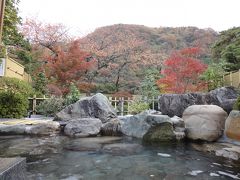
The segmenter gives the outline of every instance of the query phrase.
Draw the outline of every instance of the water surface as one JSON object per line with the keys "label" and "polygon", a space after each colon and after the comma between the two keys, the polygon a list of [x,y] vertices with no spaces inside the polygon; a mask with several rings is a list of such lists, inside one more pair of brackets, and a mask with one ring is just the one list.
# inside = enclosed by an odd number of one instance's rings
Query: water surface
{"label": "water surface", "polygon": [[120,180],[139,180],[158,179],[173,180],[207,179],[211,180],[240,178],[240,162],[229,160],[225,158],[217,157],[210,153],[206,153],[194,150],[191,143],[166,143],[153,146],[148,145],[144,145],[138,140],[130,138],[107,137],[89,138],[69,138],[64,136],[42,137],[16,136],[0,136],[0,157],[6,157],[21,156],[27,158],[27,175],[29,179],[38,180],[75,180],[79,179]]}

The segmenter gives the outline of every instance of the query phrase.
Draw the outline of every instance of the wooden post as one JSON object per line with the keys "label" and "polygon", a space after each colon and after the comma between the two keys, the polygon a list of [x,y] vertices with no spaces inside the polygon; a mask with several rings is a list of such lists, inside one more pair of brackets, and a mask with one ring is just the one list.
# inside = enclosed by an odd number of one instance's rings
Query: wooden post
{"label": "wooden post", "polygon": [[0,0],[0,47],[2,43],[2,34],[3,28],[4,14],[5,4],[5,0]]}
{"label": "wooden post", "polygon": [[34,95],[33,98],[33,113],[35,116],[36,112],[36,103],[37,105],[36,99],[36,95]]}
{"label": "wooden post", "polygon": [[114,108],[117,109],[117,98],[115,96],[114,101]]}
{"label": "wooden post", "polygon": [[107,98],[109,99],[111,106],[112,104],[112,97],[111,96]]}
{"label": "wooden post", "polygon": [[125,115],[124,114],[124,97],[120,97],[121,111],[121,116]]}
{"label": "wooden post", "polygon": [[129,114],[129,106],[130,98],[128,96],[127,103],[127,114]]}
{"label": "wooden post", "polygon": [[156,98],[152,97],[152,110],[154,110],[155,99]]}

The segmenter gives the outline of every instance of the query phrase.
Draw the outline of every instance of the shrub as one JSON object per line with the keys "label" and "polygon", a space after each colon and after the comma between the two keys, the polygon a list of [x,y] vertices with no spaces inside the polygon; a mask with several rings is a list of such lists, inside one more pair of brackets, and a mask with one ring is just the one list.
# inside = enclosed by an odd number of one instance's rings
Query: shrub
{"label": "shrub", "polygon": [[22,95],[27,98],[32,95],[33,95],[34,92],[32,87],[31,86],[31,85],[26,82],[23,81],[16,78],[2,77],[4,78],[0,78],[0,91],[9,91],[13,93],[18,93]]}
{"label": "shrub", "polygon": [[43,101],[36,107],[37,113],[47,116],[55,116],[56,113],[60,111],[64,108],[64,99],[62,98],[52,97]]}
{"label": "shrub", "polygon": [[26,115],[27,115],[28,104],[28,100],[26,97],[19,93],[14,93],[10,91],[1,91],[0,94],[0,117],[3,118],[20,118]]}
{"label": "shrub", "polygon": [[74,103],[79,100],[80,96],[80,92],[77,87],[73,84],[71,84],[69,93],[67,94],[64,102],[65,105],[69,105]]}
{"label": "shrub", "polygon": [[142,102],[138,100],[139,101],[135,101],[130,104],[129,109],[129,113],[133,114],[137,114],[145,110],[149,109],[149,104],[144,102]]}
{"label": "shrub", "polygon": [[44,73],[43,72],[39,72],[34,78],[34,85],[33,85],[35,89],[35,91],[42,94],[46,94],[47,93],[46,89],[47,83],[47,79]]}
{"label": "shrub", "polygon": [[20,118],[26,115],[27,115],[28,103],[28,97],[32,95],[33,95],[33,90],[30,84],[28,84],[28,83],[15,78],[3,77],[4,78],[0,78],[0,95],[1,93],[0,100],[0,116],[3,118]]}
{"label": "shrub", "polygon": [[234,105],[233,108],[235,110],[240,110],[240,95],[237,99],[237,100]]}
{"label": "shrub", "polygon": [[208,67],[206,71],[201,75],[201,79],[205,81],[208,89],[208,91],[210,91],[223,86],[223,75],[225,74],[224,67],[226,67],[227,63],[221,60],[219,63],[211,63]]}
{"label": "shrub", "polygon": [[153,68],[152,68],[145,71],[145,76],[143,80],[140,85],[140,90],[141,94],[143,97],[147,97],[149,99],[158,96],[160,94],[160,90],[158,84],[157,86],[156,81],[160,78],[161,78],[159,69]]}

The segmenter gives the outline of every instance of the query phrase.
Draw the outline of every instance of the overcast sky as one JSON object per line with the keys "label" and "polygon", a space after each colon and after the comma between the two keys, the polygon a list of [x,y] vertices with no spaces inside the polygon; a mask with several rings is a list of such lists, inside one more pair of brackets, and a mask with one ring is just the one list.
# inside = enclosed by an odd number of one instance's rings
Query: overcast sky
{"label": "overcast sky", "polygon": [[64,24],[70,28],[72,33],[76,35],[83,35],[94,30],[95,28],[108,25],[123,23],[124,24],[136,24],[145,25],[151,27],[170,26],[168,27],[191,26],[196,26],[200,28],[211,28],[217,31],[225,30],[235,26],[240,26],[240,0],[20,0],[20,15],[23,19],[26,17],[37,17],[39,20],[52,23],[60,23]]}

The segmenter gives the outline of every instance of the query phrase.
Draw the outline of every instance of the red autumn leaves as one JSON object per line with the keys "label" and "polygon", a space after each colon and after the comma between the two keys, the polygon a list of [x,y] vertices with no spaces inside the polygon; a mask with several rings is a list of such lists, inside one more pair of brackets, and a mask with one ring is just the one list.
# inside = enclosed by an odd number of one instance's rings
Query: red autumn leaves
{"label": "red autumn leaves", "polygon": [[47,77],[52,78],[55,84],[62,88],[67,88],[71,82],[77,82],[83,79],[85,73],[89,70],[94,66],[94,59],[91,59],[90,54],[83,51],[79,48],[79,41],[74,41],[70,43],[70,45],[66,49],[60,48],[56,56],[49,56],[48,58],[48,62],[46,65],[46,73]]}
{"label": "red autumn leaves", "polygon": [[161,73],[164,76],[156,82],[160,87],[163,93],[164,92],[175,93],[179,93],[194,92],[199,91],[205,88],[205,83],[200,80],[200,75],[206,70],[207,66],[207,65],[204,64],[199,60],[197,58],[200,52],[200,48],[188,48],[176,52],[171,55],[168,59],[164,61],[164,68]]}

